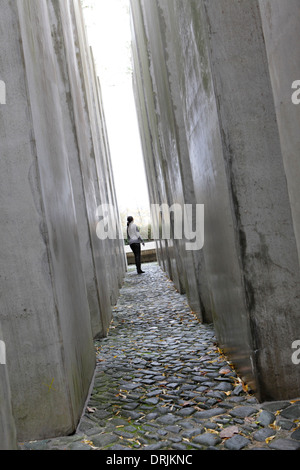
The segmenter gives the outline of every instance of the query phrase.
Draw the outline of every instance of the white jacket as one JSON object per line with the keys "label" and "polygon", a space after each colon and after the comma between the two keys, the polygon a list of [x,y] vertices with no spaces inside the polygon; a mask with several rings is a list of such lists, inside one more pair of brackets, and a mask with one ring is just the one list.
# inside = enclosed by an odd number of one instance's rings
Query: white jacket
{"label": "white jacket", "polygon": [[144,243],[144,242],[136,225],[132,222],[131,222],[127,230],[128,238],[128,242],[130,245],[134,243]]}

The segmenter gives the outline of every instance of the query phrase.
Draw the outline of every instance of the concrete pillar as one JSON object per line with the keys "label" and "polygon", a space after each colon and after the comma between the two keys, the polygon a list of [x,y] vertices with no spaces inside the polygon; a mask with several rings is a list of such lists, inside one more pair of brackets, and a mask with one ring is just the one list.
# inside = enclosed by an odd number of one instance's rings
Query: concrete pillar
{"label": "concrete pillar", "polygon": [[[140,130],[141,142],[143,151],[147,182],[150,202],[153,203],[160,200],[158,187],[155,183],[155,178],[156,172],[154,159],[150,158],[153,150],[151,133],[149,125],[146,104],[144,97],[144,93],[142,71],[139,64],[141,42],[137,43],[137,39],[133,30],[132,53],[133,61],[135,65],[133,73],[133,88],[137,111],[139,128]],[[157,261],[164,271],[168,271],[168,268],[165,264],[165,260],[163,256],[163,249],[161,240],[156,240]]]}
{"label": "concrete pillar", "polygon": [[[132,9],[132,19],[134,26],[133,48],[135,53],[137,86],[135,92],[138,96],[137,103],[140,102],[140,123],[143,145],[149,151],[145,156],[145,163],[147,171],[147,177],[150,199],[150,204],[168,204],[168,196],[166,192],[164,170],[161,165],[162,159],[162,149],[158,129],[156,110],[156,105],[154,97],[153,80],[150,71],[150,65],[147,50],[147,39],[143,17],[143,14],[140,2],[136,1],[131,3]],[[158,245],[158,259],[161,264],[169,276],[179,288],[178,274],[174,259],[174,252],[172,252],[172,240],[159,240]]]}
{"label": "concrete pillar", "polygon": [[[265,47],[259,1],[208,0],[183,2],[179,0],[132,0],[135,42],[145,44],[136,63],[137,75],[141,74],[140,85],[140,102],[145,100],[152,137],[156,132],[163,144],[170,138],[173,146],[167,145],[165,154],[171,155],[176,143],[174,136],[174,123],[181,123],[180,141],[183,146],[185,134],[187,152],[178,144],[177,156],[183,167],[190,167],[196,201],[205,205],[205,244],[203,252],[207,291],[207,303],[211,307],[219,343],[234,362],[240,373],[261,399],[277,399],[292,398],[298,395],[300,377],[296,366],[292,361],[292,344],[300,334],[298,323],[300,275],[295,231],[296,211],[290,205],[293,195],[292,183],[297,180],[297,165],[293,181],[291,174],[287,182],[280,137],[271,83],[268,57]],[[166,191],[170,188],[171,161],[164,157],[164,173],[157,178],[159,187]],[[145,157],[158,165],[163,159],[148,145]],[[151,88],[155,105],[149,106]],[[171,98],[165,82],[168,75]],[[143,15],[135,13],[142,7]],[[160,29],[155,25],[160,17]],[[147,77],[146,67],[153,83]]]}
{"label": "concrete pillar", "polygon": [[[95,261],[94,250],[99,248],[100,242],[96,240],[95,215],[97,207],[100,202],[97,198],[97,193],[94,181],[97,175],[93,164],[94,160],[89,156],[93,151],[92,141],[89,137],[89,117],[85,105],[85,84],[80,73],[82,66],[79,59],[80,55],[76,49],[78,42],[76,35],[77,29],[73,32],[73,19],[71,15],[69,2],[62,2],[52,1],[48,3],[49,9],[49,16],[52,34],[55,39],[57,59],[60,66],[57,70],[62,85],[59,90],[61,107],[63,114],[64,135],[67,140],[67,144],[69,155],[69,165],[73,191],[81,253],[92,325],[93,336],[103,335],[102,319],[110,307],[109,300],[106,306],[101,309],[98,282],[99,277]],[[101,278],[103,286],[105,286],[106,275]],[[104,297],[107,291],[104,287]]]}
{"label": "concrete pillar", "polygon": [[[219,120],[206,33],[206,17],[200,2],[181,2],[165,2],[171,16],[173,34],[177,39],[172,56],[176,57],[181,103],[188,149],[188,161],[183,160],[183,164],[190,165],[191,169],[196,201],[205,205],[205,243],[203,251],[205,262],[205,281],[208,288],[208,304],[211,309],[220,341],[233,356],[236,351],[242,352],[242,364],[243,374],[247,370],[247,377],[252,376],[252,368],[250,359],[251,349],[247,316],[239,314],[244,311],[243,291],[240,279],[240,272],[234,233],[230,199],[224,162],[222,140],[219,124]],[[224,341],[222,336],[227,321],[232,317],[229,313],[236,309],[235,322],[230,321],[231,335]],[[170,43],[168,48],[174,47]],[[224,316],[218,314],[219,310]]]}
{"label": "concrete pillar", "polygon": [[[61,103],[64,114],[64,132],[68,142],[70,168],[79,233],[80,245],[90,311],[93,337],[102,337],[106,335],[112,317],[110,289],[110,273],[115,270],[118,277],[124,276],[124,269],[116,268],[106,266],[107,243],[98,238],[96,232],[96,214],[98,206],[106,201],[106,188],[99,186],[98,170],[95,159],[102,159],[106,156],[101,152],[93,130],[101,125],[95,119],[95,110],[98,105],[96,93],[97,83],[94,73],[92,57],[86,40],[85,31],[80,4],[76,2],[60,2],[54,1],[49,4],[50,17],[52,21],[52,33],[55,38],[58,57],[60,66],[57,72],[61,74],[61,80],[64,85],[61,89]],[[118,290],[118,285],[113,277],[113,288]]]}
{"label": "concrete pillar", "polygon": [[[152,66],[150,70],[152,89],[149,89],[155,98],[154,104],[155,108],[157,124],[156,130],[158,143],[160,147],[159,158],[157,162],[165,190],[165,199],[156,201],[157,204],[165,203],[170,207],[175,203],[182,204],[182,195],[177,191],[176,185],[180,184],[178,172],[176,173],[178,166],[178,159],[176,153],[176,144],[172,146],[171,142],[174,135],[171,128],[172,124],[172,110],[168,99],[168,93],[166,71],[162,57],[163,52],[160,39],[160,34],[158,18],[152,4],[141,2],[142,7],[141,13],[144,17],[145,34],[147,43],[149,43],[149,55]],[[167,246],[168,257],[170,261],[171,267],[172,278],[178,290],[182,292],[184,290],[183,281],[180,275],[181,270],[179,265],[181,262],[178,252],[180,241],[175,241],[171,233],[171,237],[168,241]],[[167,90],[167,95],[162,107],[161,105],[160,94]],[[159,77],[156,75],[157,60],[161,66]],[[154,37],[156,41],[156,48],[151,45]],[[172,160],[173,166],[169,165],[167,160]],[[172,182],[175,188],[175,195],[173,195]],[[171,174],[171,168],[175,168],[173,174]],[[173,176],[176,175],[174,180],[172,181]],[[168,128],[164,125],[168,123]],[[142,10],[146,10],[144,14]]]}
{"label": "concrete pillar", "polygon": [[[105,119],[100,85],[96,75],[92,53],[87,41],[82,11],[80,3],[78,1],[73,4],[74,10],[74,20],[77,28],[79,53],[81,63],[82,77],[85,83],[85,105],[88,111],[89,117],[89,128],[90,136],[93,148],[90,157],[94,159],[95,168],[94,173],[97,177],[99,197],[99,204],[109,204],[114,212],[110,215],[120,223],[110,159],[110,154],[107,136]],[[116,303],[126,268],[124,245],[123,237],[118,236],[116,240],[108,239],[101,242],[98,238],[98,244],[101,248],[96,255],[98,268],[102,270],[101,274],[101,278],[107,277],[107,286],[103,286],[103,296],[106,291],[111,305]],[[110,322],[111,317],[105,316],[106,320],[105,328],[107,328]],[[105,256],[101,256],[102,252]]]}
{"label": "concrete pillar", "polygon": [[300,108],[299,99],[295,105],[292,100],[292,96],[297,90],[291,86],[300,79],[299,38],[300,6],[298,0],[292,0],[288,2],[260,0],[259,3],[271,81],[279,132],[282,153],[287,182],[298,252],[300,262],[300,207],[299,192],[300,170],[300,138],[299,134],[300,122]]}
{"label": "concrete pillar", "polygon": [[0,398],[0,451],[14,450],[18,450],[15,423],[12,410],[10,383],[8,375],[6,353],[6,343],[3,336],[1,326],[0,329]]}
{"label": "concrete pillar", "polygon": [[[202,200],[197,198],[195,189],[191,164],[189,144],[187,136],[183,111],[181,89],[180,84],[181,62],[178,55],[180,51],[180,37],[178,33],[178,26],[173,2],[162,0],[152,4],[153,14],[157,17],[156,21],[149,19],[149,28],[153,28],[157,22],[160,30],[151,36],[157,38],[160,33],[161,38],[160,42],[165,63],[165,88],[160,87],[159,99],[163,102],[162,109],[168,108],[172,109],[170,117],[166,117],[164,125],[167,128],[169,122],[171,136],[167,148],[166,157],[169,162],[168,166],[170,174],[169,181],[169,186],[172,193],[172,200],[191,205],[202,204]],[[180,258],[182,258],[180,271],[190,304],[201,321],[212,322],[212,311],[205,267],[204,250],[186,251],[185,239],[181,245]],[[159,77],[162,67],[158,62],[152,66]],[[169,135],[165,129],[161,135]],[[158,49],[157,43],[153,51]],[[163,119],[162,111],[159,119]],[[145,7],[150,4],[146,2]]]}
{"label": "concrete pillar", "polygon": [[97,204],[102,201],[99,195],[99,181],[94,158],[103,159],[102,154],[96,152],[90,129],[97,126],[94,115],[85,109],[87,92],[96,85],[84,76],[79,55],[89,53],[77,39],[79,32],[73,8],[80,8],[80,2],[41,0],[18,0],[11,2],[1,0],[0,36],[1,54],[1,77],[7,86],[7,104],[1,110],[0,142],[1,156],[1,211],[3,215],[3,228],[0,235],[2,276],[1,291],[2,306],[0,316],[7,347],[7,362],[11,388],[13,412],[19,440],[31,440],[74,433],[89,391],[95,367],[94,334],[106,334],[111,313],[110,296],[107,297],[107,274],[103,268],[106,252],[95,234],[97,221],[96,212]]}
{"label": "concrete pillar", "polygon": [[[142,23],[142,30],[136,36],[133,47],[136,70],[135,84],[137,99],[137,108],[143,110],[140,115],[142,134],[148,134],[148,144],[144,142],[146,166],[149,177],[149,190],[151,203],[160,205],[164,203],[170,208],[175,204],[180,207],[183,214],[184,204],[195,204],[194,190],[188,160],[183,158],[187,152],[185,135],[182,131],[182,113],[177,106],[179,102],[178,90],[176,86],[176,70],[171,68],[170,60],[171,50],[166,47],[166,31],[156,2],[132,2],[133,20],[139,29]],[[172,222],[171,224],[171,238],[167,240],[159,240],[158,245],[158,258],[162,266],[167,272],[180,292],[185,293],[193,310],[201,320],[211,321],[200,293],[196,267],[204,266],[200,259],[201,252],[187,252],[185,245],[185,239],[177,240],[172,233]],[[153,152],[150,147],[155,139],[159,157],[153,160]],[[150,70],[147,71],[147,50],[150,58]],[[152,116],[155,109],[155,120],[149,121],[148,116]],[[140,83],[147,84],[147,89],[143,91]],[[154,190],[159,183],[159,191]],[[167,64],[165,60],[166,55],[169,59]]]}
{"label": "concrete pillar", "polygon": [[[225,0],[221,3],[213,0],[204,2],[208,27],[208,36],[215,91],[217,100],[226,172],[233,216],[244,295],[244,302],[248,318],[252,349],[251,359],[258,393],[264,399],[296,397],[299,391],[300,373],[291,360],[291,345],[300,332],[298,318],[300,294],[299,262],[288,189],[281,147],[264,38],[258,2],[242,1],[238,3]],[[225,337],[232,338],[232,332],[228,321]],[[222,317],[220,301],[219,311]]]}

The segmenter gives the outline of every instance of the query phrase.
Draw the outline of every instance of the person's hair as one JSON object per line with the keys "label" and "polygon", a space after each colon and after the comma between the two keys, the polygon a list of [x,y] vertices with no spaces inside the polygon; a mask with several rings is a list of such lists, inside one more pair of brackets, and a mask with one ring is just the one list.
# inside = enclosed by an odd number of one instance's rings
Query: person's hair
{"label": "person's hair", "polygon": [[129,216],[127,219],[127,225],[129,228],[130,223],[133,222],[134,218],[133,220],[133,217]]}

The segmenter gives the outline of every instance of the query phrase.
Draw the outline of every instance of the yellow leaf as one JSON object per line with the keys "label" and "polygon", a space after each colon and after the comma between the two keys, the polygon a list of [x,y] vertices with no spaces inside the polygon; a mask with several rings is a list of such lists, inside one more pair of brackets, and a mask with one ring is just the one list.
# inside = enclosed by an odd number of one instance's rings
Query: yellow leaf
{"label": "yellow leaf", "polygon": [[88,440],[82,440],[81,442],[88,445],[93,446],[93,442]]}
{"label": "yellow leaf", "polygon": [[265,440],[266,444],[270,444],[268,443],[270,442],[277,436],[273,435],[275,436],[272,436],[268,438]]}
{"label": "yellow leaf", "polygon": [[278,431],[282,428],[281,427],[274,424],[270,424],[269,427],[277,431]]}
{"label": "yellow leaf", "polygon": [[219,435],[219,432],[215,430],[211,429],[206,429],[205,427],[205,430],[207,433]]}

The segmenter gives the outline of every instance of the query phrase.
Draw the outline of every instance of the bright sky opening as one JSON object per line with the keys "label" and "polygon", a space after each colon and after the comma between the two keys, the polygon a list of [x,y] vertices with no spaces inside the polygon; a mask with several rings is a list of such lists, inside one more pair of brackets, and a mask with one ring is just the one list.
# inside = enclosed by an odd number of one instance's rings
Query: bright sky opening
{"label": "bright sky opening", "polygon": [[149,199],[136,111],[132,83],[131,40],[129,0],[83,0],[84,11],[89,41],[92,47],[103,95],[104,108],[109,139],[118,203],[123,222],[124,216],[131,215],[138,218],[138,213],[144,213],[146,218],[149,211]]}

